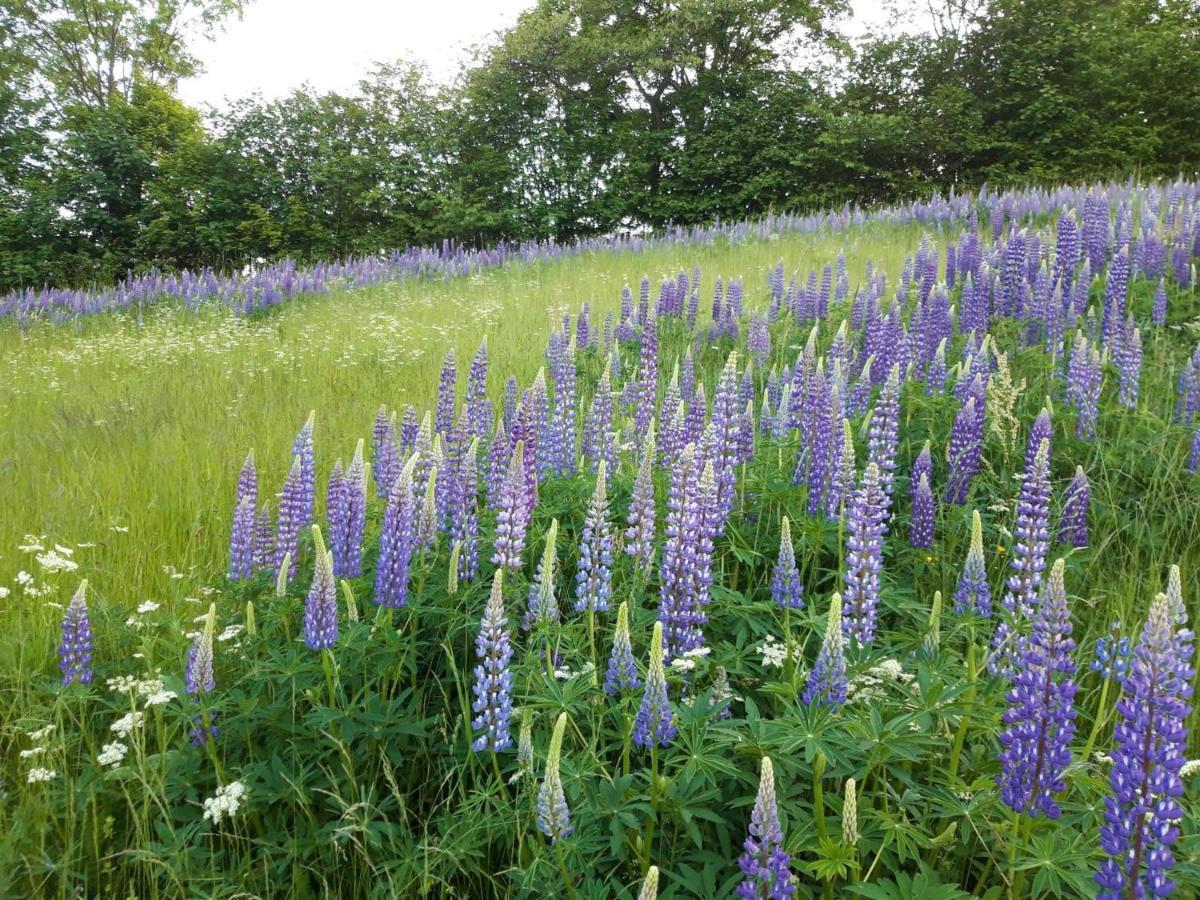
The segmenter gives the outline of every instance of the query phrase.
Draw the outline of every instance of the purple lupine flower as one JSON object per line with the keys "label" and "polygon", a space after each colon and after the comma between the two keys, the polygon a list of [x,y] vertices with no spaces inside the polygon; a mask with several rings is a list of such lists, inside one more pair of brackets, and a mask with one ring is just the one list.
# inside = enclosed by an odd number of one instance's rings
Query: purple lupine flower
{"label": "purple lupine flower", "polygon": [[406,406],[400,426],[397,442],[400,458],[407,459],[417,448],[421,423],[418,419],[416,408],[410,404]]}
{"label": "purple lupine flower", "polygon": [[[808,381],[808,394],[802,426],[802,438],[793,480],[796,484],[803,478],[808,482],[807,512],[813,516],[823,509],[836,463],[834,456],[834,414],[823,362],[818,360],[816,367]],[[806,467],[807,474],[801,471]]]}
{"label": "purple lupine flower", "polygon": [[215,688],[213,644],[216,616],[216,604],[210,604],[203,630],[195,636],[187,654],[184,677],[185,690],[187,694],[194,695],[212,692]]}
{"label": "purple lupine flower", "polygon": [[[300,488],[297,494],[298,505],[296,509],[298,529],[302,529],[313,521],[313,514],[315,502],[315,469],[313,439],[313,431],[316,411],[310,413],[304,425],[295,437],[292,455],[300,460]],[[293,554],[293,564],[295,561],[295,554]],[[281,518],[283,510],[281,504]]]}
{"label": "purple lupine flower", "polygon": [[890,499],[893,488],[898,440],[899,417],[900,371],[899,364],[894,364],[891,369],[871,417],[868,444],[868,461],[876,464],[879,472],[880,483],[887,498],[885,502],[890,506]]}
{"label": "purple lupine flower", "polygon": [[508,749],[512,744],[511,726],[512,708],[512,673],[509,666],[513,653],[504,605],[502,585],[504,569],[497,569],[494,576],[491,593],[484,612],[476,642],[476,654],[480,661],[474,669],[474,694],[472,727],[481,733],[471,745],[476,752],[488,750],[494,753]]}
{"label": "purple lupine flower", "polygon": [[1165,285],[1165,279],[1160,278],[1155,291],[1153,299],[1152,314],[1152,322],[1157,326],[1161,326],[1165,325],[1167,312],[1167,295]]}
{"label": "purple lupine flower", "polygon": [[759,365],[765,365],[771,349],[771,339],[766,318],[760,315],[755,315],[751,317],[747,331],[746,344],[747,351]]}
{"label": "purple lupine flower", "polygon": [[527,485],[524,442],[519,439],[514,448],[505,479],[500,491],[496,508],[497,520],[495,532],[495,546],[491,562],[514,571],[521,569],[526,530],[529,519],[529,509],[527,503]]}
{"label": "purple lupine flower", "polygon": [[835,709],[844,705],[848,697],[848,684],[845,655],[845,637],[843,633],[842,616],[843,601],[840,594],[834,593],[831,599],[825,632],[817,658],[808,676],[801,701],[806,705],[824,705]]}
{"label": "purple lupine flower", "polygon": [[85,578],[73,595],[64,612],[61,624],[61,638],[58,650],[59,666],[62,673],[62,685],[68,685],[74,682],[89,684],[93,678],[93,644],[86,595],[88,583]]}
{"label": "purple lupine flower", "polygon": [[705,419],[708,413],[706,392],[703,383],[697,383],[685,417],[684,432],[686,440],[690,443],[699,441],[704,428]]}
{"label": "purple lupine flower", "polygon": [[1090,665],[1090,669],[1106,679],[1124,680],[1128,673],[1132,649],[1129,636],[1123,635],[1120,621],[1115,621],[1110,624],[1108,634],[1097,638],[1094,647],[1095,656]]}
{"label": "purple lupine flower", "polygon": [[503,422],[506,430],[510,432],[515,423],[519,404],[519,389],[516,377],[510,375],[506,381],[503,402]]}
{"label": "purple lupine flower", "polygon": [[1105,823],[1100,830],[1100,845],[1108,855],[1096,875],[1101,900],[1170,895],[1175,886],[1166,873],[1175,862],[1171,848],[1177,841],[1184,812],[1178,800],[1185,790],[1179,772],[1186,758],[1188,702],[1192,694],[1191,642],[1179,640],[1166,594],[1158,594],[1152,603],[1116,708],[1120,717],[1114,732],[1113,764],[1110,776],[1111,794],[1105,800]]}
{"label": "purple lupine flower", "polygon": [[465,407],[472,435],[485,439],[492,424],[493,412],[491,403],[487,396],[488,352],[486,335],[482,340],[472,359],[469,369],[465,400]]}
{"label": "purple lupine flower", "polygon": [[394,413],[389,417],[385,407],[381,407],[377,415],[373,429],[372,450],[372,472],[375,481],[377,496],[386,500],[402,465],[400,453],[395,440],[396,421]]}
{"label": "purple lupine flower", "polygon": [[627,517],[628,526],[625,532],[625,553],[634,559],[636,567],[644,574],[648,574],[653,563],[656,514],[653,474],[655,454],[655,443],[654,426],[652,421],[642,447],[642,457],[632,491]]}
{"label": "purple lupine flower", "polygon": [[657,414],[658,354],[657,318],[651,315],[647,321],[643,321],[638,369],[636,374],[637,384],[634,414],[635,424],[635,435],[639,438],[647,433],[650,422]]}
{"label": "purple lupine flower", "polygon": [[[733,508],[735,480],[734,471],[738,457],[738,434],[742,414],[738,381],[737,354],[734,350],[729,356],[715,389],[711,421],[714,431],[714,444],[712,457],[704,460],[713,464],[717,504],[712,536],[715,537],[723,533],[726,521]],[[669,645],[672,639],[668,636]]]}
{"label": "purple lupine flower", "polygon": [[1086,547],[1089,541],[1088,526],[1088,516],[1090,493],[1090,484],[1082,467],[1078,467],[1067,489],[1059,525],[1058,542],[1078,548]]}
{"label": "purple lupine flower", "polygon": [[703,644],[702,626],[706,619],[704,608],[708,601],[708,586],[711,582],[712,534],[708,520],[714,489],[711,462],[705,464],[704,474],[697,478],[697,456],[694,446],[689,444],[682,452],[672,472],[665,531],[666,537],[660,569],[660,596],[659,619],[664,625],[667,657],[672,658]]}
{"label": "purple lupine flower", "polygon": [[1140,330],[1137,328],[1131,312],[1126,320],[1121,341],[1116,350],[1115,361],[1119,376],[1118,385],[1118,402],[1130,409],[1136,408],[1139,392],[1143,350]]}
{"label": "purple lupine flower", "polygon": [[514,424],[509,433],[510,446],[515,450],[517,442],[524,442],[524,479],[525,483],[524,500],[528,517],[536,505],[543,462],[549,458],[552,448],[548,442],[553,439],[549,432],[548,406],[544,370],[540,368],[532,385],[523,395]]}
{"label": "purple lupine flower", "polygon": [[258,496],[258,483],[254,453],[252,448],[248,453],[239,474],[235,499],[235,510],[245,499],[250,499],[253,506],[257,508]]}
{"label": "purple lupine flower", "polygon": [[650,645],[649,660],[643,696],[634,724],[631,740],[636,747],[647,749],[656,744],[664,748],[670,745],[677,732],[668,695],[664,666],[663,623],[659,621],[654,624]]}
{"label": "purple lupine flower", "polygon": [[1200,471],[1200,425],[1198,425],[1192,437],[1191,446],[1188,464],[1188,473],[1194,476]]}
{"label": "purple lupine flower", "polygon": [[1013,657],[1021,640],[1021,625],[1031,617],[1041,586],[1049,545],[1049,441],[1044,439],[1035,456],[1034,465],[1024,474],[1016,514],[1011,561],[1012,574],[1008,578],[1002,602],[1007,613],[1006,620],[1000,623],[993,637],[993,651],[988,668],[995,674],[1007,674],[1011,669]]}
{"label": "purple lupine flower", "polygon": [[290,558],[288,577],[292,579],[296,576],[300,534],[306,523],[305,514],[305,488],[303,480],[301,457],[296,455],[279,497],[279,510],[275,548],[274,572],[277,576],[285,556]]}
{"label": "purple lupine flower", "polygon": [[450,525],[449,530],[451,542],[459,546],[457,577],[464,581],[473,581],[478,573],[478,456],[479,436],[474,436],[466,449],[458,442],[456,455],[452,460],[453,478],[448,506],[450,510]]}
{"label": "purple lupine flower", "polygon": [[622,601],[619,607],[611,652],[605,675],[604,688],[607,693],[613,696],[632,691],[641,685],[632,651],[627,602]]}
{"label": "purple lupine flower", "polygon": [[579,547],[576,576],[577,588],[576,612],[604,612],[608,610],[612,589],[613,539],[613,528],[608,516],[608,505],[605,462],[601,462],[598,469],[595,489],[588,508]]}
{"label": "purple lupine flower", "polygon": [[364,456],[364,445],[360,438],[355,453],[343,479],[342,498],[342,524],[334,554],[334,575],[339,578],[358,578],[362,573],[362,544],[366,521],[367,489],[367,468]]}
{"label": "purple lupine flower", "polygon": [[412,556],[417,544],[416,530],[417,502],[413,477],[417,459],[415,453],[403,467],[393,486],[381,527],[379,554],[375,572],[374,603],[396,609],[407,605],[409,572]]}
{"label": "purple lupine flower", "polygon": [[258,508],[255,518],[254,547],[254,567],[256,571],[269,568],[275,565],[275,530],[272,520],[269,503],[265,502]]}
{"label": "purple lupine flower", "polygon": [[853,431],[849,419],[843,418],[841,422],[841,440],[837,444],[838,454],[837,467],[830,483],[830,488],[827,498],[826,514],[831,520],[840,518],[844,500],[854,488],[856,465],[856,454],[853,438]]}
{"label": "purple lupine flower", "polygon": [[550,467],[555,474],[570,475],[574,473],[576,450],[576,347],[571,341],[562,350],[552,372],[554,380],[554,406],[550,429],[554,436]]}
{"label": "purple lupine flower", "polygon": [[1000,736],[1001,750],[999,757],[1001,769],[997,782],[1002,800],[1017,813],[1025,812],[1035,818],[1042,814],[1053,821],[1061,814],[1054,795],[1065,789],[1064,771],[1071,761],[1070,742],[1075,730],[1073,701],[1076,691],[1074,679],[1075,665],[1071,656],[1076,644],[1071,638],[1071,622],[1063,578],[1064,562],[1060,559],[1054,565],[1044,587],[1029,639],[1022,643],[1011,688],[1006,697],[1008,706],[1003,716],[1005,728]]}
{"label": "purple lupine flower", "polygon": [[973,613],[985,618],[990,617],[992,612],[990,588],[988,583],[983,549],[981,519],[978,510],[972,510],[972,521],[971,542],[954,597],[955,602],[954,611],[957,614]]}
{"label": "purple lupine flower", "polygon": [[446,352],[440,374],[434,433],[443,435],[447,434],[452,426],[455,409],[457,385],[457,366],[454,348],[452,347]]}
{"label": "purple lupine flower", "polygon": [[619,322],[616,331],[616,340],[623,342],[632,341],[636,335],[632,322],[634,313],[632,293],[628,285],[624,285],[621,290]]}
{"label": "purple lupine flower", "polygon": [[1111,351],[1115,349],[1121,339],[1122,324],[1125,318],[1125,310],[1130,268],[1128,253],[1126,249],[1122,249],[1112,260],[1108,268],[1102,314],[1102,338],[1104,346]]}
{"label": "purple lupine flower", "polygon": [[582,442],[582,454],[588,461],[593,470],[602,462],[612,469],[616,464],[617,458],[616,433],[613,423],[613,396],[611,384],[611,362],[608,362],[596,388],[585,424]]}
{"label": "purple lupine flower", "polygon": [[492,439],[488,457],[485,478],[486,495],[488,503],[491,507],[496,507],[499,502],[500,492],[504,484],[511,456],[511,447],[503,419],[498,417]]}
{"label": "purple lupine flower", "polygon": [[909,538],[912,547],[927,549],[933,547],[933,536],[936,514],[936,499],[930,488],[926,474],[921,474],[920,479],[913,491]]}
{"label": "purple lupine flower", "polygon": [[560,613],[555,592],[555,579],[557,564],[556,548],[558,529],[558,519],[553,519],[544,539],[544,548],[533,580],[530,584],[526,611],[522,621],[522,628],[527,631],[535,627],[544,627],[559,621]]}
{"label": "purple lupine flower", "polygon": [[787,900],[795,894],[795,884],[790,868],[791,858],[783,849],[783,833],[778,814],[773,766],[769,757],[762,757],[760,782],[749,826],[749,834],[744,844],[744,853],[738,858],[738,864],[745,878],[736,890],[738,896],[747,900]]}
{"label": "purple lupine flower", "polygon": [[1078,413],[1076,428],[1076,436],[1085,440],[1094,436],[1100,395],[1102,386],[1102,361],[1098,350],[1091,346],[1081,332],[1077,332],[1068,366],[1068,377],[1067,398],[1076,406]]}
{"label": "purple lupine flower", "polygon": [[772,598],[782,609],[804,609],[803,587],[795,558],[794,547],[792,543],[789,519],[785,516],[781,520],[780,544],[776,563],[774,567],[770,586]]}
{"label": "purple lupine flower", "polygon": [[234,513],[230,541],[230,560],[228,574],[229,580],[243,580],[252,578],[255,570],[256,502],[252,496],[247,496],[239,501]]}
{"label": "purple lupine flower", "polygon": [[1031,470],[1035,463],[1037,453],[1043,441],[1048,442],[1048,455],[1052,455],[1053,442],[1053,431],[1049,408],[1043,407],[1030,429],[1026,447],[1024,467],[1026,472]]}
{"label": "purple lupine flower", "polygon": [[303,621],[303,634],[306,645],[316,651],[331,649],[336,645],[339,634],[337,595],[332,555],[327,551],[318,525],[312,525],[312,532],[316,559],[314,576],[306,600]]}
{"label": "purple lupine flower", "polygon": [[933,482],[933,465],[931,451],[931,442],[926,440],[912,467],[909,480],[910,494],[914,493],[923,475],[931,486]]}
{"label": "purple lupine flower", "polygon": [[868,462],[858,487],[852,494],[848,513],[847,556],[843,620],[847,636],[853,635],[861,645],[869,645],[875,639],[880,577],[883,556],[884,518],[886,511],[886,499],[878,467],[874,462]]}
{"label": "purple lupine flower", "polygon": [[659,457],[664,466],[669,466],[688,442],[686,431],[685,413],[676,370],[664,393],[662,408],[663,417],[658,449]]}
{"label": "purple lupine flower", "polygon": [[340,550],[339,544],[345,528],[345,521],[347,514],[347,489],[342,459],[339,456],[336,460],[327,485],[326,507],[329,530],[329,549],[336,559]]}
{"label": "purple lupine flower", "polygon": [[982,408],[977,408],[975,396],[969,396],[956,414],[947,451],[948,467],[946,502],[961,505],[966,502],[971,483],[979,467],[983,436],[983,423]]}
{"label": "purple lupine flower", "polygon": [[570,835],[573,831],[560,773],[561,757],[561,749],[568,714],[561,712],[556,721],[549,747],[544,777],[537,794],[536,811],[536,822],[539,829],[553,843]]}
{"label": "purple lupine flower", "polygon": [[577,318],[575,339],[576,345],[579,350],[588,350],[592,345],[590,322],[590,303],[584,302]]}

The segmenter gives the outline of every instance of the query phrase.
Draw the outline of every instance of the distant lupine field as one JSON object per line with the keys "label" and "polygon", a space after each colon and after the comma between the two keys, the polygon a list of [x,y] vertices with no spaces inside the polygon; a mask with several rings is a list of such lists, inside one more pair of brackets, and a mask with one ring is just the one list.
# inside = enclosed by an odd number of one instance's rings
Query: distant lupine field
{"label": "distant lupine field", "polygon": [[2,501],[0,893],[6,896],[750,897],[982,898],[1200,896],[1200,771],[1193,654],[1200,567],[1200,183],[1178,182],[999,192],[574,245],[414,251],[299,270],[286,264],[239,276],[147,274],[110,289],[26,292],[0,301]]}

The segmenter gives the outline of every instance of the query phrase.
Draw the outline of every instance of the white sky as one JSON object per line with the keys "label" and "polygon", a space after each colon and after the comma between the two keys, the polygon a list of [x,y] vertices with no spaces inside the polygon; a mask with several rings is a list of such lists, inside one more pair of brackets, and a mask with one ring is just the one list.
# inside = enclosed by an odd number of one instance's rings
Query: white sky
{"label": "white sky", "polygon": [[[268,98],[278,98],[307,82],[319,91],[351,91],[373,62],[401,58],[424,62],[436,79],[447,80],[455,73],[469,46],[485,41],[493,32],[512,25],[521,11],[531,7],[535,0],[335,0],[252,0],[241,20],[231,19],[213,41],[203,41],[193,48],[206,67],[203,75],[182,82],[179,92],[185,103],[221,105],[226,97],[240,97],[258,91]],[[846,29],[858,33],[866,22],[882,22],[881,0],[852,0],[857,20]]]}

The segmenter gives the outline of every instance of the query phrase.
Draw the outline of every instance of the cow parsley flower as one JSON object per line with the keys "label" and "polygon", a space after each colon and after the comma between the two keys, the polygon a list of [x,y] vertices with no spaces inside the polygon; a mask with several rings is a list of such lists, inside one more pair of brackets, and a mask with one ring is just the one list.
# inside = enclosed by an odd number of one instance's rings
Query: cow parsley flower
{"label": "cow parsley flower", "polygon": [[236,815],[247,792],[245,786],[240,782],[236,781],[218,788],[215,796],[203,801],[203,820],[210,821],[215,825],[227,818],[231,818]]}

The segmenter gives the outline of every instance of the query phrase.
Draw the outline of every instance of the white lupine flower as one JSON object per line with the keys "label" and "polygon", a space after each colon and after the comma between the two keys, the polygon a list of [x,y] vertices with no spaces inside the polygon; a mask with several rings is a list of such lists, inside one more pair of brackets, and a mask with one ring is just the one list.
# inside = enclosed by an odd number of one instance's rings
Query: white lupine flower
{"label": "white lupine flower", "polygon": [[141,712],[130,712],[125,715],[113,723],[110,727],[113,732],[122,738],[126,738],[136,729],[141,727],[144,722],[144,714]]}
{"label": "white lupine flower", "polygon": [[128,751],[127,745],[119,742],[114,742],[103,745],[102,752],[97,756],[97,761],[100,765],[116,767],[122,763]]}
{"label": "white lupine flower", "polygon": [[203,819],[218,824],[226,817],[233,817],[237,812],[246,793],[246,789],[241,782],[234,782],[218,788],[215,797],[207,798],[203,801],[204,812]]}
{"label": "white lupine flower", "polygon": [[58,773],[54,770],[42,767],[35,767],[28,772],[27,779],[27,783],[32,784],[42,782],[47,782],[57,778]]}

